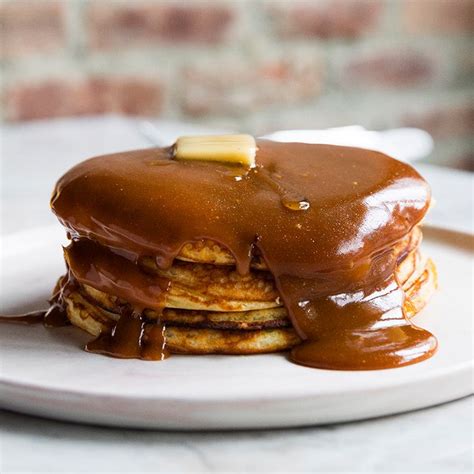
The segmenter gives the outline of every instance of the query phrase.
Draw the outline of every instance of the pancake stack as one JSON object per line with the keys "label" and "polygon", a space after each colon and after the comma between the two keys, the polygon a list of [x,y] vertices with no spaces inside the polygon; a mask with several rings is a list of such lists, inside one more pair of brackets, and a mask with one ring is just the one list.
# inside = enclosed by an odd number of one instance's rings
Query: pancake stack
{"label": "pancake stack", "polygon": [[[203,354],[254,354],[289,350],[302,341],[295,332],[271,274],[260,257],[253,258],[250,272],[246,275],[239,275],[235,268],[235,263],[230,253],[217,244],[209,241],[201,241],[184,246],[172,267],[165,271],[159,269],[152,257],[146,257],[140,260],[139,264],[143,272],[171,280],[162,312],[150,309],[144,311],[147,325],[154,325],[158,319],[164,324],[168,350],[174,353]],[[420,255],[421,230],[417,227],[396,249],[400,258],[396,275],[406,295],[404,308],[408,317],[413,317],[423,308],[436,288],[436,270],[432,261]],[[120,318],[121,312],[129,303],[86,284],[77,283],[64,296],[68,318],[76,326],[95,336],[109,332]]]}
{"label": "pancake stack", "polygon": [[411,167],[378,153],[344,147],[258,142],[257,167],[248,168],[222,163],[177,161],[172,148],[135,151],[91,159],[70,170],[57,184],[50,205],[72,240],[64,250],[68,273],[59,280],[52,301],[73,324],[97,338],[86,346],[86,350],[114,356],[158,360],[170,354],[257,354],[292,350],[292,360],[307,366],[340,369],[370,369],[394,367],[423,360],[433,354],[437,343],[432,335],[408,322],[423,308],[436,287],[436,271],[433,262],[420,254],[421,233],[420,223],[430,204],[429,187]]}

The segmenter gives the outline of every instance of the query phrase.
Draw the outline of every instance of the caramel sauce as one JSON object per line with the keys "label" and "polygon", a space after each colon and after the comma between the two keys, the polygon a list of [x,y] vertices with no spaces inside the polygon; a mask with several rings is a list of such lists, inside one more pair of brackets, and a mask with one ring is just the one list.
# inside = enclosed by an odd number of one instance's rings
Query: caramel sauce
{"label": "caramel sauce", "polygon": [[119,320],[110,333],[106,333],[101,335],[96,339],[86,344],[85,351],[98,353],[114,357],[123,358],[136,358],[146,360],[163,360],[169,356],[166,346],[166,342],[164,334],[164,328],[160,323],[147,324],[142,314],[133,311],[128,308],[123,310]]}
{"label": "caramel sauce", "polygon": [[54,303],[46,310],[40,310],[18,315],[0,315],[0,323],[6,323],[25,324],[27,325],[43,323],[46,327],[61,327],[71,325],[67,317],[66,312],[62,304]]}
{"label": "caramel sauce", "polygon": [[169,283],[167,279],[147,274],[133,261],[89,239],[77,239],[64,250],[65,259],[68,267],[74,279],[122,299],[133,305],[135,311],[139,313],[146,308],[161,311],[163,307],[162,298],[167,289]]}
{"label": "caramel sauce", "polygon": [[435,352],[437,344],[434,335],[409,323],[403,312],[404,293],[394,277],[397,260],[392,248],[425,216],[430,200],[430,188],[413,168],[377,152],[345,147],[291,143],[287,144],[259,140],[256,168],[249,169],[213,162],[173,161],[171,148],[141,150],[93,158],[74,167],[59,180],[51,201],[53,211],[70,234],[73,242],[64,252],[73,278],[130,302],[113,330],[87,345],[87,350],[120,357],[133,357],[156,360],[166,357],[162,325],[146,325],[141,312],[145,307],[160,309],[167,283],[143,272],[137,264],[139,257],[153,255],[159,268],[168,268],[186,243],[204,239],[212,240],[227,248],[235,256],[237,270],[244,275],[248,270],[254,249],[258,249],[272,274],[295,329],[304,342],[292,350],[290,357],[296,363],[318,368],[359,370],[397,367],[424,360]]}
{"label": "caramel sauce", "polygon": [[35,311],[19,315],[2,315],[0,318],[1,323],[7,323],[23,324],[27,325],[43,323],[46,314],[49,310],[38,310],[40,311]]}

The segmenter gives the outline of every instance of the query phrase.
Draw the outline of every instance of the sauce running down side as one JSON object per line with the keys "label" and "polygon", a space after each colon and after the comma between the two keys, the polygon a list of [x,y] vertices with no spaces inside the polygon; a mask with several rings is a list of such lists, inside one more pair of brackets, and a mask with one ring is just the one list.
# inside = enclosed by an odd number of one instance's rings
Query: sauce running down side
{"label": "sauce running down side", "polygon": [[50,305],[48,309],[29,312],[21,315],[0,315],[0,323],[5,323],[22,324],[29,325],[43,323],[45,327],[53,328],[56,327],[61,327],[70,325],[70,321],[67,317],[63,301],[63,296],[72,286],[72,282],[63,277],[59,282],[53,293],[52,297],[49,301]]}
{"label": "sauce running down side", "polygon": [[61,327],[70,325],[69,321],[62,303],[53,302],[50,307],[46,310],[33,311],[28,313],[17,315],[0,315],[0,323],[6,323],[23,324],[27,325],[43,323],[47,327]]}
{"label": "sauce running down side", "polygon": [[[430,200],[430,188],[416,171],[408,165],[376,152],[346,147],[274,142],[259,140],[256,167],[251,169],[212,162],[173,160],[172,148],[141,150],[93,158],[74,167],[59,180],[51,201],[52,209],[72,237],[72,244],[66,250],[66,259],[73,278],[130,302],[134,310],[124,313],[112,333],[99,337],[100,342],[88,345],[89,350],[128,356],[159,359],[165,358],[164,348],[159,354],[145,354],[130,346],[130,337],[138,344],[145,335],[140,313],[146,307],[159,308],[168,284],[142,273],[137,264],[140,257],[153,255],[159,268],[168,269],[184,244],[202,239],[213,240],[228,249],[235,258],[237,270],[244,275],[248,271],[254,249],[258,249],[272,274],[296,330],[304,342],[291,351],[291,360],[302,365],[330,369],[377,369],[401,366],[424,360],[435,353],[437,342],[432,334],[411,324],[405,317],[403,310],[404,294],[394,276],[397,260],[393,247],[419,223],[427,211]],[[155,333],[164,334],[159,323]]]}

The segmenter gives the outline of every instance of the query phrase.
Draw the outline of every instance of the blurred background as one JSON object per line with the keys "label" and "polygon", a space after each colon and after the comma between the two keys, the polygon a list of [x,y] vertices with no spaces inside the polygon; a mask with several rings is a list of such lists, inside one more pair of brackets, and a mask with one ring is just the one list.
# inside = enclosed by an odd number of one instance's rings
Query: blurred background
{"label": "blurred background", "polygon": [[289,128],[320,128],[356,124],[372,129],[405,126],[421,127],[431,133],[435,140],[435,150],[428,160],[437,164],[472,170],[474,166],[473,142],[474,126],[474,56],[473,52],[474,0],[329,0],[293,1],[238,0],[192,1],[138,0],[134,1],[90,0],[4,0],[0,2],[2,119],[6,123],[84,115],[119,114],[181,120],[258,134]]}

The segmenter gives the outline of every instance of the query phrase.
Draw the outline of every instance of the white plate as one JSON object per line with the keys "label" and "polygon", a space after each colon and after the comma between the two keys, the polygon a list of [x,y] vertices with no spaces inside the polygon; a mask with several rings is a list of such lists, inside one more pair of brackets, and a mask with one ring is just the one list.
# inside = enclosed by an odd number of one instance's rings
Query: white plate
{"label": "white plate", "polygon": [[[0,325],[0,395],[2,407],[31,414],[74,421],[132,427],[182,429],[219,429],[281,427],[347,421],[390,414],[430,406],[472,394],[472,324],[471,320],[472,236],[444,230],[425,229],[424,250],[432,256],[438,265],[440,288],[426,310],[415,320],[439,338],[439,351],[432,359],[412,366],[382,371],[346,372],[310,369],[289,363],[284,354],[253,356],[174,356],[164,362],[149,362],[134,360],[119,360],[83,352],[81,347],[89,336],[74,328],[46,329],[40,326]],[[42,307],[57,277],[62,273],[64,266],[59,246],[63,239],[63,230],[49,227],[10,236],[2,240],[2,313],[15,313]]]}

